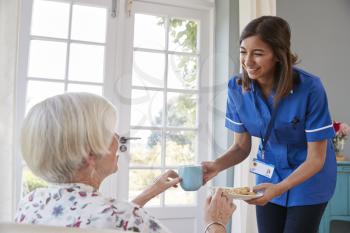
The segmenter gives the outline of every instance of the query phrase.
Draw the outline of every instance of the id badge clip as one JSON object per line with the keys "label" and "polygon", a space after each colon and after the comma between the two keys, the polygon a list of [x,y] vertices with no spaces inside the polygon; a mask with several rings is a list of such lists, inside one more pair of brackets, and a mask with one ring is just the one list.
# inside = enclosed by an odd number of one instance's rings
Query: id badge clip
{"label": "id badge clip", "polygon": [[271,178],[273,174],[275,167],[273,164],[269,164],[257,159],[253,159],[252,164],[250,168],[250,172],[269,178]]}

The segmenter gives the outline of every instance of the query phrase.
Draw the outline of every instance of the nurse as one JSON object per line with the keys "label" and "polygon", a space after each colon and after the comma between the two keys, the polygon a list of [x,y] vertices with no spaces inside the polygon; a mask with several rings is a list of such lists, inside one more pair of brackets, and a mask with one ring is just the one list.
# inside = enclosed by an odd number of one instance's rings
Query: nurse
{"label": "nurse", "polygon": [[335,135],[328,107],[327,98],[325,91],[320,79],[314,75],[293,66],[298,59],[290,51],[290,29],[288,23],[281,18],[272,16],[263,16],[252,21],[245,27],[240,38],[240,59],[243,73],[232,78],[228,84],[228,96],[225,126],[234,132],[234,143],[224,154],[214,161],[207,161],[202,163],[205,183],[220,172],[241,162],[248,157],[251,150],[251,137],[255,136],[261,139],[258,152],[251,164],[250,171],[256,174],[256,183],[255,190],[265,192],[262,197],[247,202],[256,205],[256,211],[259,233],[310,233],[317,232],[322,215],[334,191],[336,182],[336,161],[332,143],[332,139]]}

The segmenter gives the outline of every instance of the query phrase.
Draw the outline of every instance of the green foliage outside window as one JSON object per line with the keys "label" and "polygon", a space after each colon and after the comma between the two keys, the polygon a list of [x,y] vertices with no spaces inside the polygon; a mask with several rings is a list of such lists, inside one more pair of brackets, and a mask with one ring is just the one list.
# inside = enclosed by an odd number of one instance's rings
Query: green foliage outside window
{"label": "green foliage outside window", "polygon": [[30,171],[27,169],[26,168],[23,172],[23,184],[24,192],[25,194],[30,192],[36,189],[36,188],[47,187],[47,182],[36,176]]}
{"label": "green foliage outside window", "polygon": [[[189,50],[194,52],[196,51],[197,43],[197,23],[193,21],[184,20],[180,19],[171,19],[169,22],[170,34],[175,38],[174,42],[179,44],[185,48]],[[180,31],[177,29],[183,26],[184,23],[184,30]],[[159,23],[163,23],[165,22],[161,22]]]}

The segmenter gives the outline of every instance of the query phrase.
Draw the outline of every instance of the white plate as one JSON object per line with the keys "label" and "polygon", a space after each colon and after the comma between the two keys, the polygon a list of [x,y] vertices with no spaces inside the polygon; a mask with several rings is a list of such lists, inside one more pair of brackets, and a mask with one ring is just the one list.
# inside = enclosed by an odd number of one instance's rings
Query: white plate
{"label": "white plate", "polygon": [[229,198],[240,200],[249,200],[263,196],[263,193],[258,193],[255,195],[250,195],[234,194],[228,194]]}
{"label": "white plate", "polygon": [[[263,196],[263,193],[261,192],[256,193],[258,194],[252,195],[235,194],[230,193],[225,195],[229,196],[227,197],[231,199],[242,200],[249,200]],[[213,195],[215,191],[216,188],[228,189],[231,190],[235,188],[229,187],[211,187],[211,194]]]}

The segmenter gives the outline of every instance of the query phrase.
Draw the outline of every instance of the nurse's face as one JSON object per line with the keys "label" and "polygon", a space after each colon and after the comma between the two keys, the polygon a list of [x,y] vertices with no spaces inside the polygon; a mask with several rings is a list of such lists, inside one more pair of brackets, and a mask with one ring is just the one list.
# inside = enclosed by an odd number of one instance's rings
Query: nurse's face
{"label": "nurse's face", "polygon": [[266,83],[272,81],[275,71],[277,60],[272,50],[269,45],[262,41],[259,36],[252,36],[245,39],[241,42],[240,51],[240,61],[243,68],[248,74],[249,78],[257,81],[262,84],[262,83]]}

